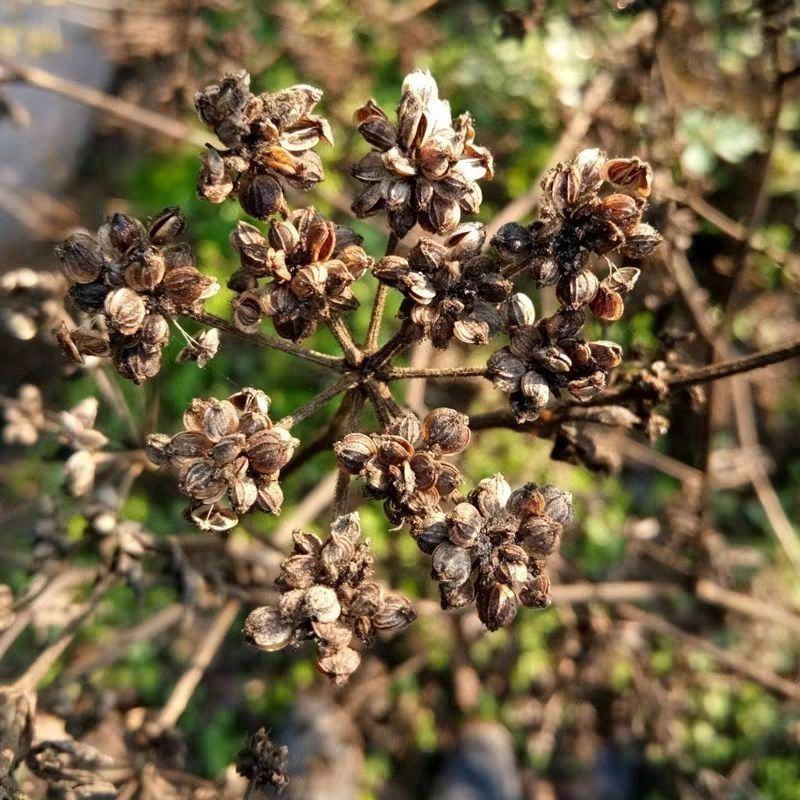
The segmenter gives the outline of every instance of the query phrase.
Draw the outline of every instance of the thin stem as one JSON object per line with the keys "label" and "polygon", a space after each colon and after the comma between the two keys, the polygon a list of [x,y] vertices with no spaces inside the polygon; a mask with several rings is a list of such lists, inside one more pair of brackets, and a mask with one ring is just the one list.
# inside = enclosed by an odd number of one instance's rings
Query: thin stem
{"label": "thin stem", "polygon": [[395,400],[391,393],[387,384],[381,381],[373,379],[369,379],[366,383],[366,387],[371,400],[381,422],[384,426],[389,424],[395,419],[403,414],[403,409]]}
{"label": "thin stem", "polygon": [[465,367],[443,368],[427,368],[393,367],[383,372],[382,377],[386,380],[401,380],[417,378],[453,378],[486,377],[487,371],[486,366],[467,366]]}
{"label": "thin stem", "polygon": [[197,312],[181,309],[181,316],[215,327],[231,335],[235,336],[256,346],[269,348],[281,351],[336,371],[343,372],[345,368],[342,359],[305,348],[292,342],[258,333],[245,333],[241,331],[231,322],[206,312]]}
{"label": "thin stem", "polygon": [[[388,286],[382,282],[379,282],[375,297],[367,334],[364,345],[365,352],[369,353],[375,350],[388,294]],[[384,256],[394,255],[399,241],[397,236],[392,232],[389,237]]]}
{"label": "thin stem", "polygon": [[138,443],[141,438],[132,412],[120,388],[114,379],[110,376],[107,364],[95,369],[92,373],[99,390],[116,414],[122,418],[125,424],[132,443]]}
{"label": "thin stem", "polygon": [[175,685],[167,701],[157,717],[156,725],[159,730],[165,730],[174,726],[186,708],[205,671],[221,646],[227,633],[237,616],[241,605],[238,600],[229,599],[218,613],[200,645],[194,652],[190,665]]}
{"label": "thin stem", "polygon": [[[351,474],[340,468],[337,478],[334,497],[333,510],[333,520],[346,513],[348,504],[348,493]],[[358,426],[364,406],[365,398],[363,392],[358,392],[353,399],[353,403],[343,427],[343,434],[352,433]]]}
{"label": "thin stem", "polygon": [[400,329],[381,347],[367,357],[366,362],[370,369],[377,371],[385,364],[406,349],[414,344],[422,338],[420,331],[414,324],[406,321]]}
{"label": "thin stem", "polygon": [[100,91],[66,79],[45,70],[33,66],[20,64],[4,56],[0,56],[0,80],[7,82],[20,82],[61,96],[106,113],[122,121],[181,142],[204,148],[207,136],[180,121],[137,106],[119,98],[104,93]]}
{"label": "thin stem", "polygon": [[339,317],[333,317],[326,320],[326,324],[331,332],[337,340],[344,354],[344,358],[346,363],[351,366],[358,366],[363,360],[363,353],[355,343],[349,330],[343,320]]}
{"label": "thin stem", "polygon": [[321,392],[310,401],[280,420],[276,424],[289,430],[297,423],[311,416],[333,398],[354,387],[358,383],[358,378],[352,374],[347,374]]}

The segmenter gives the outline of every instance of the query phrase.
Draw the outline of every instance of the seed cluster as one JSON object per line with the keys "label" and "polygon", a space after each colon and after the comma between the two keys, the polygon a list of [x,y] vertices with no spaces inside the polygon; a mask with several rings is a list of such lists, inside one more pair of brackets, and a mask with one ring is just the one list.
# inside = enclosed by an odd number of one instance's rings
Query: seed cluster
{"label": "seed cluster", "polygon": [[186,219],[177,207],[169,207],[160,212],[147,225],[121,212],[111,215],[95,236],[81,232],[72,234],[55,250],[70,286],[69,295],[78,308],[94,317],[91,322],[73,329],[63,323],[56,335],[63,351],[74,362],[83,364],[86,356],[111,356],[115,368],[120,375],[139,384],[157,374],[161,366],[161,354],[169,339],[169,325],[165,315],[174,316],[178,311],[192,308],[218,291],[218,283],[198,270],[189,246],[176,242],[186,226]]}
{"label": "seed cluster", "polygon": [[306,85],[296,85],[275,93],[253,94],[250,90],[250,76],[245,70],[226,75],[218,84],[211,85],[195,95],[195,105],[201,119],[217,136],[227,149],[218,149],[208,144],[203,157],[203,166],[198,179],[198,194],[213,203],[220,203],[234,195],[245,212],[259,219],[265,219],[277,212],[285,212],[284,186],[308,191],[324,178],[322,162],[312,149],[321,139],[332,144],[333,137],[327,120],[312,113],[322,95],[322,90]]}
{"label": "seed cluster", "polygon": [[484,228],[480,223],[462,223],[440,243],[428,237],[422,237],[405,258],[395,255],[384,256],[374,267],[374,274],[380,281],[401,291],[404,296],[399,316],[414,323],[420,334],[429,337],[436,348],[446,348],[453,338],[466,344],[484,344],[501,329],[504,307],[511,294],[512,284],[500,274],[500,264],[490,255],[480,253],[486,236]]}
{"label": "seed cluster", "polygon": [[438,508],[441,502],[452,498],[465,479],[455,465],[443,460],[443,456],[460,453],[467,447],[470,437],[468,417],[452,409],[440,408],[431,412],[421,422],[411,413],[402,416],[387,426],[383,433],[374,434],[352,433],[333,445],[341,468],[348,473],[362,478],[366,496],[384,500],[384,510],[389,520],[398,524],[406,521],[426,519]]}
{"label": "seed cluster", "polygon": [[354,513],[338,517],[332,524],[328,538],[323,542],[311,532],[295,531],[293,553],[283,562],[277,583],[281,593],[278,605],[256,608],[245,621],[245,638],[264,651],[273,651],[310,639],[316,643],[318,651],[316,662],[318,669],[335,684],[345,683],[361,662],[360,654],[350,646],[354,636],[368,646],[378,632],[395,632],[404,629],[417,617],[407,598],[386,592],[374,579],[373,556],[369,541],[361,541],[360,515]]}
{"label": "seed cluster", "polygon": [[[231,278],[229,286],[239,293],[233,302],[235,324],[241,331],[252,332],[258,329],[264,316],[271,317],[277,334],[293,341],[299,341],[314,333],[320,320],[330,319],[359,305],[349,287],[374,263],[360,246],[361,238],[348,228],[331,223],[312,207],[292,211],[286,220],[272,220],[267,238],[253,225],[239,221],[229,240],[239,255],[241,267]],[[258,286],[262,277],[270,280],[265,286]]]}
{"label": "seed cluster", "polygon": [[407,76],[403,84],[401,100],[397,108],[397,123],[392,124],[383,110],[372,99],[355,112],[354,119],[360,133],[373,149],[351,169],[353,176],[366,186],[353,203],[353,211],[359,217],[366,217],[386,209],[390,228],[398,238],[403,238],[417,222],[426,230],[443,236],[457,226],[463,213],[477,214],[483,195],[476,181],[493,178],[493,159],[489,150],[474,143],[475,134],[471,114],[465,113],[452,120],[449,102],[439,98],[438,86],[428,71],[418,70]]}
{"label": "seed cluster", "polygon": [[172,466],[178,469],[180,491],[193,500],[186,512],[187,518],[202,530],[220,532],[228,530],[237,524],[240,516],[255,508],[268,513],[279,514],[283,500],[283,494],[278,481],[280,470],[290,461],[298,442],[285,427],[273,424],[269,417],[270,399],[259,389],[245,388],[223,400],[193,400],[183,417],[184,430],[172,437],[162,434],[153,434],[147,438],[147,455],[158,466]]}
{"label": "seed cluster", "polygon": [[440,512],[425,526],[412,528],[412,534],[421,550],[432,554],[432,575],[439,583],[442,608],[452,609],[475,604],[479,618],[490,631],[512,623],[520,604],[535,608],[543,608],[549,604],[550,581],[545,571],[546,557],[559,548],[563,527],[571,522],[573,516],[572,495],[552,485],[538,487],[531,483],[513,492],[503,476],[499,474],[481,481],[468,497],[468,502],[460,502],[447,514]]}

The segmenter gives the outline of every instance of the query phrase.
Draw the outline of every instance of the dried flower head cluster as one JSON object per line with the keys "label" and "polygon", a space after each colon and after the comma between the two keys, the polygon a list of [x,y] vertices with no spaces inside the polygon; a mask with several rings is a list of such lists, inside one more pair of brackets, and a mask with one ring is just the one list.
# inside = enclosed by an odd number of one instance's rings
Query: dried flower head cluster
{"label": "dried flower head cluster", "polygon": [[[311,207],[291,212],[285,220],[272,220],[267,238],[253,225],[239,221],[229,240],[240,257],[241,269],[232,276],[228,285],[239,293],[233,302],[234,322],[241,331],[250,332],[257,331],[263,316],[271,317],[277,334],[293,341],[299,341],[313,334],[320,321],[330,319],[359,305],[349,286],[372,266],[372,261],[361,247],[361,238],[348,228],[330,222]],[[265,286],[258,286],[262,277],[270,280]]]}
{"label": "dried flower head cluster", "polygon": [[348,473],[362,478],[366,496],[384,500],[384,511],[391,522],[400,523],[414,519],[425,519],[438,508],[441,502],[451,499],[464,481],[462,474],[453,464],[443,460],[443,456],[461,453],[470,441],[469,418],[453,409],[440,408],[433,411],[420,422],[414,414],[406,414],[389,424],[382,433],[368,435],[361,433],[349,434],[334,445],[340,467]]}
{"label": "dried flower head cluster", "polygon": [[63,351],[74,362],[84,364],[86,356],[110,356],[118,373],[138,384],[156,375],[161,368],[161,352],[170,339],[168,318],[214,295],[219,289],[218,282],[198,271],[190,247],[176,242],[186,226],[186,219],[176,207],[168,207],[152,218],[147,225],[128,215],[117,213],[110,216],[95,236],[80,232],[72,234],[55,250],[70,286],[69,295],[78,308],[92,316],[87,322],[71,329],[63,322],[56,335]]}
{"label": "dried flower head cluster", "polygon": [[354,637],[369,646],[377,633],[401,631],[413,621],[416,615],[409,601],[402,596],[385,593],[381,585],[374,580],[373,555],[368,541],[361,541],[361,525],[357,512],[334,519],[328,538],[323,542],[311,532],[295,531],[293,553],[283,562],[277,583],[281,593],[277,607],[265,606],[254,610],[245,621],[245,638],[264,651],[274,651],[312,638],[318,649],[317,668],[334,683],[341,684],[356,670],[361,660],[358,651],[351,646]]}
{"label": "dried flower head cluster", "polygon": [[546,557],[559,548],[563,527],[573,520],[572,495],[552,485],[539,487],[529,484],[513,492],[501,474],[481,481],[468,497],[468,501],[458,503],[447,513],[440,512],[424,526],[412,528],[412,533],[420,549],[432,555],[432,575],[439,583],[442,607],[446,609],[458,608],[475,603],[479,618],[490,631],[512,623],[520,604],[537,609],[549,605],[550,580],[545,571]]}
{"label": "dried flower head cluster", "polygon": [[497,259],[481,252],[486,232],[480,223],[463,223],[455,228],[441,243],[428,237],[421,238],[406,257],[389,254],[376,263],[373,272],[380,281],[401,291],[404,297],[400,310],[400,317],[411,321],[418,329],[420,334],[429,337],[436,348],[446,348],[454,337],[464,344],[484,344],[502,328],[502,322],[513,284],[503,277]]}
{"label": "dried flower head cluster", "polygon": [[[641,259],[653,252],[663,239],[651,226],[642,221],[652,186],[652,168],[636,157],[609,159],[598,149],[583,150],[573,161],[558,164],[543,178],[540,218],[527,227],[514,223],[503,225],[491,242],[512,273],[525,271],[540,286],[556,285],[557,297],[566,308],[579,309],[588,305],[597,317],[610,322],[622,315],[621,299],[611,295],[622,287],[602,286],[590,268],[591,255],[604,256],[617,251],[628,258]],[[615,191],[604,194],[606,184]]]}
{"label": "dried flower head cluster", "polygon": [[427,231],[443,235],[457,226],[463,213],[476,215],[480,208],[482,193],[476,181],[493,178],[493,159],[489,150],[474,143],[475,134],[471,115],[467,112],[452,120],[449,102],[439,98],[438,85],[428,71],[418,70],[407,76],[404,82],[395,125],[391,123],[386,113],[371,99],[353,115],[360,133],[373,149],[351,169],[353,176],[366,186],[353,203],[353,210],[359,218],[386,210],[390,228],[398,238],[404,237],[417,221]]}
{"label": "dried flower head cluster", "polygon": [[3,307],[0,311],[0,321],[7,332],[13,337],[24,341],[32,339],[40,333],[52,330],[65,315],[64,302],[66,291],[66,281],[59,272],[38,270],[22,267],[4,273],[0,278],[0,296],[3,302]]}
{"label": "dried flower head cluster", "polygon": [[195,105],[201,119],[218,137],[227,149],[218,149],[208,144],[198,182],[198,193],[212,203],[220,203],[231,196],[236,196],[243,210],[261,220],[287,209],[282,188],[287,185],[307,192],[324,178],[322,163],[312,148],[322,139],[332,144],[332,135],[327,120],[311,113],[323,95],[321,90],[307,85],[296,85],[275,93],[253,94],[250,90],[250,76],[245,70],[226,75],[219,83],[207,87],[195,95]]}
{"label": "dried flower head cluster", "polygon": [[237,524],[240,516],[255,508],[271,514],[279,514],[283,500],[283,494],[278,481],[280,471],[290,460],[298,442],[285,427],[273,424],[269,416],[270,398],[259,389],[245,388],[223,400],[194,400],[183,416],[184,430],[172,437],[162,434],[152,434],[147,441],[147,455],[158,466],[172,466],[178,469],[180,491],[192,500],[185,516],[201,529],[219,532],[228,530]]}
{"label": "dried flower head cluster", "polygon": [[[662,239],[643,219],[651,189],[652,169],[637,158],[609,159],[597,149],[555,166],[543,180],[540,218],[530,225],[505,224],[486,245],[486,227],[460,218],[480,210],[479,180],[493,178],[492,154],[475,144],[470,114],[453,118],[430,73],[416,70],[405,79],[395,123],[371,100],[355,112],[357,128],[373,149],[351,169],[363,186],[352,207],[358,218],[386,211],[391,232],[384,256],[375,262],[353,231],[324,217],[313,206],[291,210],[283,193],[287,187],[310,191],[324,176],[314,145],[331,137],[327,121],[312,114],[322,92],[305,85],[270,94],[253,94],[247,72],[232,73],[196,95],[197,112],[227,149],[208,146],[198,184],[199,195],[217,204],[234,195],[246,213],[270,221],[266,231],[240,220],[228,237],[240,261],[228,284],[233,291],[232,323],[204,312],[200,304],[219,287],[196,268],[189,248],[176,242],[186,223],[178,209],[167,208],[146,225],[124,214],[113,214],[95,237],[76,233],[57,249],[74,303],[90,317],[75,329],[63,324],[57,335],[64,351],[79,364],[88,356],[111,355],[118,372],[138,383],[158,373],[171,319],[188,341],[176,360],[204,366],[218,350],[220,329],[340,372],[338,381],[276,425],[269,418],[270,400],[261,389],[246,388],[224,399],[194,399],[184,415],[182,432],[148,436],[146,453],[154,465],[177,468],[179,490],[191,499],[185,516],[204,531],[227,532],[251,509],[278,515],[284,498],[278,480],[299,443],[288,430],[339,394],[345,395],[328,432],[339,464],[333,526],[325,542],[310,533],[295,532],[293,553],[280,565],[278,605],[259,607],[247,618],[246,638],[269,652],[313,639],[319,669],[337,684],[346,681],[361,662],[356,640],[369,645],[376,632],[404,629],[415,617],[408,599],[385,592],[375,580],[370,543],[362,541],[358,514],[346,514],[350,476],[360,477],[367,498],[379,500],[390,523],[407,526],[419,548],[430,555],[444,610],[473,604],[489,631],[511,624],[520,606],[542,608],[550,601],[546,562],[572,518],[572,496],[554,486],[528,484],[513,492],[500,474],[481,481],[466,497],[460,493],[466,479],[452,459],[466,449],[471,437],[469,417],[453,408],[435,408],[422,420],[393,401],[389,381],[403,375],[391,359],[424,337],[439,349],[457,343],[482,346],[501,333],[508,337],[483,367],[451,370],[451,374],[483,375],[508,394],[517,423],[533,422],[557,396],[584,402],[606,388],[623,352],[612,340],[588,341],[582,334],[588,310],[604,322],[618,319],[641,271],[623,260],[647,257]],[[100,439],[92,438],[95,406],[80,406],[56,422],[49,419],[36,396],[6,402],[7,440],[31,443],[50,424],[75,451],[67,465],[76,495],[91,490]],[[141,554],[153,545],[145,530],[119,522],[120,498],[105,502],[96,491],[87,513],[128,580],[137,578]],[[352,284],[368,272],[380,283],[365,344],[357,344],[343,317],[358,306]],[[539,287],[555,285],[560,309],[537,321],[534,302],[514,285],[524,273]],[[377,347],[388,286],[402,293],[399,330]],[[345,356],[340,359],[297,345],[325,325],[332,331]],[[381,425],[373,433],[358,430],[365,402],[371,402]],[[573,454],[581,444],[562,424],[554,427],[558,445]],[[191,338],[174,319],[182,315],[213,326]],[[418,222],[427,234],[405,249],[402,240]],[[629,427],[645,419],[622,408],[615,415]],[[284,342],[258,333],[265,316]],[[268,747],[262,755],[266,770],[274,754]]]}

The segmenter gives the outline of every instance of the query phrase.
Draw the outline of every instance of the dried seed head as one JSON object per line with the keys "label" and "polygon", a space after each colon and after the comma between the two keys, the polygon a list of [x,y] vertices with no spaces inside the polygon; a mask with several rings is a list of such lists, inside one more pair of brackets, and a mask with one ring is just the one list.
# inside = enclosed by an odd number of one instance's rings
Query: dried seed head
{"label": "dried seed head", "polygon": [[598,289],[593,299],[589,304],[589,308],[596,317],[604,321],[611,322],[618,321],[622,316],[624,312],[624,302],[622,296],[617,292],[609,289],[601,285]]}
{"label": "dried seed head", "polygon": [[244,623],[244,634],[246,641],[262,650],[269,652],[279,650],[289,644],[294,634],[294,627],[282,618],[277,609],[265,606],[256,609],[249,614]]}
{"label": "dried seed head", "polygon": [[143,242],[146,238],[146,232],[144,226],[139,220],[118,212],[109,217],[98,233],[101,244],[105,247],[115,250],[121,254],[125,254],[135,245]]}
{"label": "dried seed head", "polygon": [[592,356],[600,369],[604,371],[608,371],[620,365],[622,361],[623,352],[621,346],[614,342],[610,341],[595,341],[588,343]]}
{"label": "dried seed head", "polygon": [[660,233],[647,223],[639,223],[626,237],[625,243],[621,249],[622,253],[629,258],[640,259],[647,257],[655,251],[664,240]]}
{"label": "dried seed head", "polygon": [[422,434],[426,444],[430,447],[438,447],[442,453],[451,454],[462,452],[467,446],[470,439],[469,420],[467,416],[452,409],[440,408],[434,410],[425,417],[422,424]]}
{"label": "dried seed head", "polygon": [[145,453],[150,461],[157,466],[168,466],[171,462],[169,447],[172,438],[164,434],[155,433],[147,436],[145,448]]}
{"label": "dried seed head", "polygon": [[494,583],[486,587],[480,587],[476,593],[476,608],[480,619],[489,631],[493,631],[510,624],[516,616],[518,604],[516,595],[511,587],[501,583]]}
{"label": "dried seed head", "polygon": [[611,159],[606,162],[601,171],[602,177],[616,188],[624,190],[643,198],[649,197],[652,188],[653,172],[649,164],[636,157],[631,158],[623,158]]}
{"label": "dried seed head", "polygon": [[185,229],[187,220],[185,216],[178,207],[172,206],[164,209],[152,218],[148,231],[148,237],[153,244],[158,245],[163,245],[171,243],[181,235]]}
{"label": "dried seed head", "polygon": [[146,314],[146,306],[144,300],[134,291],[125,287],[121,287],[112,291],[106,296],[104,304],[105,311],[111,324],[122,334],[128,336],[135,334],[141,327]]}
{"label": "dried seed head", "polygon": [[79,284],[89,284],[98,279],[105,265],[105,258],[99,243],[95,238],[85,233],[75,233],[68,237],[63,243],[56,247],[56,254],[61,263],[63,273],[70,283]]}
{"label": "dried seed head", "polygon": [[148,247],[137,254],[136,259],[129,264],[124,273],[125,283],[133,290],[139,292],[151,292],[161,283],[166,272],[166,266],[164,258],[160,251],[154,247]]}
{"label": "dried seed head", "polygon": [[459,503],[447,517],[449,538],[456,545],[462,548],[472,547],[477,541],[483,526],[483,519],[479,511],[471,503]]}

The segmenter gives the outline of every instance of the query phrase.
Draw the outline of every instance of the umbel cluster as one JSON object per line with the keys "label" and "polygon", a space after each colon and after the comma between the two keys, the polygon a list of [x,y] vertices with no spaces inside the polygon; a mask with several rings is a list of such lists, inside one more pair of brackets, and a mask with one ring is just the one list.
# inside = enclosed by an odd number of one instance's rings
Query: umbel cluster
{"label": "umbel cluster", "polygon": [[[357,478],[367,499],[380,501],[391,524],[405,527],[429,561],[445,610],[474,605],[487,630],[510,625],[521,606],[540,609],[549,603],[548,561],[573,517],[572,495],[552,485],[511,488],[501,474],[479,479],[471,490],[454,460],[470,443],[470,419],[456,410],[438,407],[422,420],[394,401],[385,378],[394,358],[425,338],[438,348],[497,344],[482,374],[505,394],[517,423],[530,423],[557,401],[583,402],[602,392],[624,356],[615,341],[590,341],[582,334],[587,316],[612,323],[624,313],[624,295],[635,287],[640,270],[632,264],[658,248],[662,237],[643,220],[652,186],[652,169],[638,158],[610,158],[595,148],[553,168],[543,180],[539,218],[531,224],[506,223],[489,239],[482,223],[467,220],[481,211],[481,182],[494,177],[493,155],[478,143],[471,114],[453,115],[430,73],[416,70],[405,79],[394,116],[370,100],[355,112],[354,123],[370,149],[350,170],[359,187],[351,208],[357,218],[384,214],[390,233],[384,255],[370,255],[355,232],[328,219],[311,206],[291,208],[287,196],[313,189],[325,176],[315,146],[333,141],[329,123],[314,111],[323,93],[303,84],[274,93],[253,94],[248,73],[231,73],[194,97],[198,115],[220,143],[206,146],[197,183],[198,194],[213,203],[236,202],[253,221],[240,220],[229,235],[240,266],[230,277],[231,315],[192,339],[180,328],[179,317],[209,322],[202,303],[220,287],[198,267],[188,245],[178,242],[187,222],[178,209],[168,208],[143,223],[123,213],[112,214],[95,235],[75,233],[56,250],[82,321],[57,333],[67,357],[88,366],[108,357],[119,374],[139,384],[157,375],[172,326],[188,339],[178,362],[193,360],[202,366],[217,352],[219,330],[319,361],[341,374],[324,400],[341,393],[346,433],[333,445],[340,471],[333,523],[326,539],[299,530],[277,580],[278,603],[253,610],[245,625],[246,640],[268,652],[312,639],[320,671],[337,683],[345,682],[361,661],[357,642],[368,646],[378,634],[401,630],[416,618],[411,602],[381,586],[357,513],[347,513],[347,482]],[[291,434],[292,425],[322,405],[312,403],[273,423],[266,387],[243,389],[227,398],[193,399],[179,432],[150,435],[146,452],[154,464],[177,475],[177,488],[190,500],[185,516],[200,529],[217,533],[230,530],[244,514],[281,512],[280,475],[301,443]],[[359,304],[352,286],[370,273],[378,285],[368,341],[357,345],[345,320]],[[537,319],[533,300],[516,287],[523,280],[527,286],[554,288],[559,307],[552,315]],[[322,326],[331,329],[342,348],[342,359],[320,355],[300,344]],[[387,342],[377,346],[383,305],[391,289],[401,294],[399,320]],[[362,432],[359,421],[365,401],[375,405],[380,429]],[[422,233],[409,248],[402,241],[418,225]]]}

